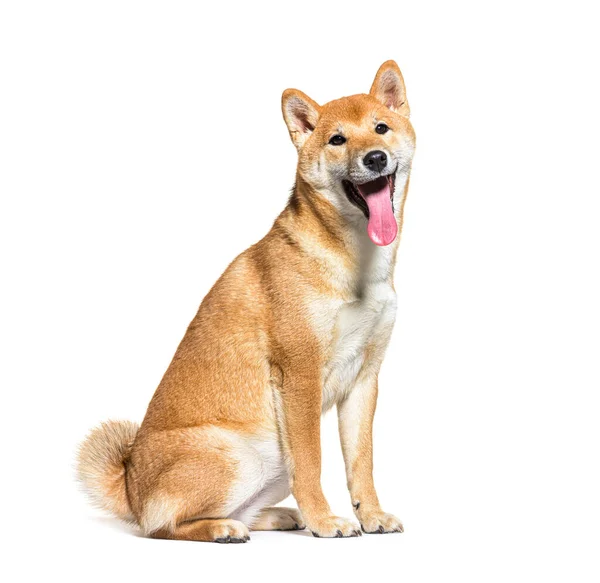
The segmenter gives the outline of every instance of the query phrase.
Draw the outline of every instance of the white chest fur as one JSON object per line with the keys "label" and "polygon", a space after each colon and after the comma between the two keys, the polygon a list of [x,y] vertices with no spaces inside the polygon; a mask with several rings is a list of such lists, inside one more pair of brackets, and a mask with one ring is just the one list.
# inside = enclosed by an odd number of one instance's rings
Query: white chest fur
{"label": "white chest fur", "polygon": [[386,349],[394,322],[396,310],[396,296],[391,285],[382,283],[373,287],[365,297],[342,305],[338,310],[333,329],[328,358],[323,370],[323,410],[327,410],[349,393],[359,379],[368,378],[370,374],[375,373]]}
{"label": "white chest fur", "polygon": [[322,372],[323,400],[323,410],[326,410],[345,397],[357,383],[376,373],[388,343],[395,319],[396,307],[396,296],[391,283],[393,249],[377,247],[367,240],[364,244],[365,253],[362,258],[360,271],[356,278],[356,292],[354,300],[345,302],[333,299],[320,301],[317,309],[320,323],[320,333],[326,358]]}

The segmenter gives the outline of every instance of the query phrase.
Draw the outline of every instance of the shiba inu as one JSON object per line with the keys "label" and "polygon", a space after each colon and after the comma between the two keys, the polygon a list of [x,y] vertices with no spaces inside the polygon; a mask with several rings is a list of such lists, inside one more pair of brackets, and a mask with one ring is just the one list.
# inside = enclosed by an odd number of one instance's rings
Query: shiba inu
{"label": "shiba inu", "polygon": [[[395,319],[396,305],[393,276],[415,142],[403,77],[396,63],[390,60],[379,68],[369,93],[344,97],[321,106],[297,89],[286,89],[282,98],[283,115],[298,155],[296,182],[288,203],[267,235],[233,261],[202,302],[151,401],[141,427],[131,422],[108,422],[93,430],[79,449],[78,476],[93,500],[120,518],[137,523],[146,535],[157,538],[226,542],[247,542],[250,530],[310,529],[316,537],[349,537],[367,533],[403,532],[401,521],[381,509],[372,478],[372,427],[378,388],[378,373]],[[348,486],[357,522],[333,515],[321,489],[320,415],[336,405]],[[274,506],[292,492],[300,510]]]}

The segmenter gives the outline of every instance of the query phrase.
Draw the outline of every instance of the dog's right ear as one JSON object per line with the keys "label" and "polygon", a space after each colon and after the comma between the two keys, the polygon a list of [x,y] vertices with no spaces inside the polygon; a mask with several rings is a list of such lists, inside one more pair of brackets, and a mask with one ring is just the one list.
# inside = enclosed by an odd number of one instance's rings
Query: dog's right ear
{"label": "dog's right ear", "polygon": [[314,129],[319,118],[320,106],[314,101],[302,92],[295,89],[286,89],[282,96],[282,109],[284,118],[292,140],[299,151]]}

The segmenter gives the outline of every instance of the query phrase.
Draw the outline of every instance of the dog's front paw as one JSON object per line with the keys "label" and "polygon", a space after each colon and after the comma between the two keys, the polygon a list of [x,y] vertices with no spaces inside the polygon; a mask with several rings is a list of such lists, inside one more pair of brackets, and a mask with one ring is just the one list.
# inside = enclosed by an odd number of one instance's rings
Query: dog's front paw
{"label": "dog's front paw", "polygon": [[313,521],[307,521],[307,525],[314,537],[333,538],[340,538],[361,536],[361,532],[359,526],[351,520],[334,516],[329,516]]}
{"label": "dog's front paw", "polygon": [[379,510],[368,513],[363,513],[360,518],[362,530],[368,534],[379,534],[397,532],[402,533],[404,529],[400,520],[393,515]]}

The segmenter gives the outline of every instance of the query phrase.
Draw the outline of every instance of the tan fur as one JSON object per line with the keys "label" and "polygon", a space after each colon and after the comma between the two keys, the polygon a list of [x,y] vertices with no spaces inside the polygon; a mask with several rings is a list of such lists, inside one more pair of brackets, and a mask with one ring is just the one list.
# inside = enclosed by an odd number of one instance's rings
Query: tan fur
{"label": "tan fur", "polygon": [[134,520],[127,497],[125,478],[125,465],[129,459],[130,451],[139,427],[138,424],[128,421],[107,421],[91,431],[87,438],[79,447],[77,465],[77,477],[90,498],[93,504],[125,520]]}
{"label": "tan fur", "polygon": [[[369,94],[343,98],[321,106],[297,90],[284,91],[282,109],[291,137],[299,152],[297,182],[288,204],[265,238],[235,259],[203,300],[152,400],[132,447],[133,426],[104,425],[83,443],[79,473],[85,485],[103,501],[105,508],[121,517],[133,516],[146,534],[159,538],[245,542],[248,528],[285,528],[306,523],[316,536],[355,536],[361,532],[354,522],[333,516],[321,489],[320,414],[336,403],[340,418],[340,432],[352,502],[365,532],[401,531],[400,521],[381,511],[372,479],[372,424],[377,392],[377,374],[390,336],[394,317],[393,269],[399,238],[383,250],[366,239],[364,215],[343,194],[338,176],[358,163],[367,151],[384,148],[397,164],[394,216],[401,227],[414,141],[402,76],[395,62],[389,61],[380,68]],[[302,515],[272,506],[293,491]],[[327,144],[331,134],[343,131],[348,141],[342,149]],[[375,122],[385,122],[392,130],[383,136],[373,131]]]}

